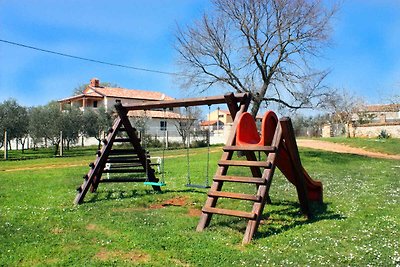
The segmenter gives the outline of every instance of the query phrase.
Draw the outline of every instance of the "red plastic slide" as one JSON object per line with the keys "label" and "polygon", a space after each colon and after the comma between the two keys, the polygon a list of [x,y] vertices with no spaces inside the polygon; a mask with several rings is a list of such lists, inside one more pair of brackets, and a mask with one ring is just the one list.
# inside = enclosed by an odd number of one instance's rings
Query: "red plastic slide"
{"label": "red plastic slide", "polygon": [[[279,169],[292,184],[296,186],[296,174],[291,162],[292,162],[285,148],[281,147],[279,154],[277,158],[276,165]],[[321,181],[316,181],[311,178],[303,167],[301,167],[308,194],[308,199],[311,201],[318,201],[322,202],[323,198],[323,189]]]}

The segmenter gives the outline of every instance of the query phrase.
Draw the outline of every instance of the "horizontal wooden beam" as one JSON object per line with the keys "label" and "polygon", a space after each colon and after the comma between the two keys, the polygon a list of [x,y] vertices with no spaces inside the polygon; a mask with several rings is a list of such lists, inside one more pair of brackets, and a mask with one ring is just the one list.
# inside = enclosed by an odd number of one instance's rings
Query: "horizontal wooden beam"
{"label": "horizontal wooden beam", "polygon": [[[128,111],[135,110],[147,110],[161,108],[185,107],[194,106],[208,105],[217,104],[222,104],[227,102],[224,95],[220,96],[206,97],[195,98],[177,99],[173,100],[153,101],[146,101],[140,104],[126,106],[122,106]],[[237,102],[239,102],[246,97],[247,93],[241,93],[237,94],[229,93],[233,95]]]}

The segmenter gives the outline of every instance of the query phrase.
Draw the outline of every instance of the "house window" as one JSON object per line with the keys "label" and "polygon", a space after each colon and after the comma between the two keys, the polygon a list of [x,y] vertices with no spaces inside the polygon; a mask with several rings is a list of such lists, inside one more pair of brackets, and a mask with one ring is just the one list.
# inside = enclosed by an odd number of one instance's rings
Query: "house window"
{"label": "house window", "polygon": [[98,107],[98,101],[93,101],[93,107],[96,108]]}
{"label": "house window", "polygon": [[225,115],[221,114],[217,116],[220,118],[223,118],[224,116]]}
{"label": "house window", "polygon": [[167,129],[167,121],[160,121],[160,130],[162,131],[166,131]]}

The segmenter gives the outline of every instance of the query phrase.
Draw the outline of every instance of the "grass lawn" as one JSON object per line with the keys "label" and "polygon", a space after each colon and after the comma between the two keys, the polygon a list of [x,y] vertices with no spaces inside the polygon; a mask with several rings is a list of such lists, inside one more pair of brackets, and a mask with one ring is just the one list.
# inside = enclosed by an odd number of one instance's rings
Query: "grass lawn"
{"label": "grass lawn", "polygon": [[[199,217],[199,212],[206,198],[207,189],[186,188],[185,150],[175,150],[167,153],[165,166],[167,186],[158,194],[142,184],[100,184],[96,194],[88,193],[82,205],[74,206],[75,188],[82,183],[82,175],[88,171],[88,164],[95,156],[85,156],[0,162],[0,266],[64,266],[69,265],[105,266],[272,266],[395,266],[400,264],[399,242],[400,238],[400,181],[398,177],[400,166],[399,161],[366,158],[359,156],[302,149],[301,156],[305,167],[311,176],[322,181],[324,186],[324,205],[312,205],[316,217],[308,222],[299,212],[299,207],[294,187],[277,171],[270,192],[273,204],[265,206],[265,217],[253,242],[245,246],[240,245],[247,222],[237,218],[214,215],[211,225],[203,232],[195,232]],[[206,148],[191,149],[191,182],[203,183],[206,163]],[[226,208],[247,210],[251,208],[248,202],[227,200],[218,202]],[[245,193],[255,192],[252,186],[226,184],[223,188]],[[210,173],[214,174],[221,151],[213,146],[211,156]],[[244,170],[232,169],[233,174]]]}
{"label": "grass lawn", "polygon": [[321,138],[321,140],[348,145],[349,146],[361,148],[371,151],[384,153],[389,154],[400,155],[400,139],[398,138],[381,139],[375,138],[357,138],[335,137],[329,138]]}

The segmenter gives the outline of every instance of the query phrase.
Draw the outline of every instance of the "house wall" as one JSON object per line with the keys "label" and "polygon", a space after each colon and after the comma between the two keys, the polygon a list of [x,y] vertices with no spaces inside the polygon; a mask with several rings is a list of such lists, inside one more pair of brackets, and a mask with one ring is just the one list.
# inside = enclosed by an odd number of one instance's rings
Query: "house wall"
{"label": "house wall", "polygon": [[220,110],[216,110],[207,115],[207,120],[211,120],[209,121],[215,120],[219,120],[223,122],[224,124],[229,123],[233,123],[231,115],[226,113],[227,112],[223,112]]}
{"label": "house wall", "polygon": [[353,128],[349,130],[353,133],[355,137],[362,137],[375,138],[380,134],[382,130],[385,130],[390,136],[391,137],[396,138],[400,138],[400,122],[396,122],[398,123],[376,124],[368,124],[355,127],[351,127]]}

